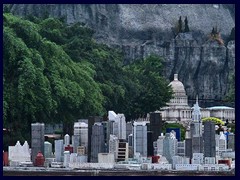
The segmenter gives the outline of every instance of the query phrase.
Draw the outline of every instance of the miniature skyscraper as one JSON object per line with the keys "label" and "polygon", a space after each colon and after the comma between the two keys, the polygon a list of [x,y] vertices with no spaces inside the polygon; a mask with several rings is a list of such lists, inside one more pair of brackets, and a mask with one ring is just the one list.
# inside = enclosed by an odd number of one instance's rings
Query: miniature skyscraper
{"label": "miniature skyscraper", "polygon": [[87,149],[88,153],[88,161],[89,163],[91,159],[91,155],[92,147],[91,149],[92,143],[91,144],[92,137],[91,139],[92,133],[92,126],[93,126],[95,122],[102,122],[102,118],[100,117],[94,116],[90,116],[88,119],[88,145]]}
{"label": "miniature skyscraper", "polygon": [[31,132],[32,136],[31,145],[31,159],[33,163],[35,160],[35,158],[39,151],[43,153],[44,153],[44,132],[45,126],[44,128],[44,123],[32,123],[31,126]]}
{"label": "miniature skyscraper", "polygon": [[190,130],[190,128],[188,128],[186,129],[185,138],[185,156],[190,158],[191,156],[192,158],[192,140]]}
{"label": "miniature skyscraper", "polygon": [[153,112],[155,113],[150,113],[150,128],[147,134],[148,151],[148,156],[152,156],[154,155],[153,144],[154,141],[157,141],[158,137],[161,135],[162,129],[162,117],[161,113],[157,112]]}
{"label": "miniature skyscraper", "polygon": [[169,163],[172,163],[172,157],[176,155],[177,149],[177,140],[172,132],[170,133],[166,133],[166,135],[164,139],[163,140],[163,156],[165,156]]}
{"label": "miniature skyscraper", "polygon": [[95,123],[92,127],[91,142],[91,162],[96,162],[94,163],[98,162],[98,153],[103,153],[104,151],[104,129],[103,125],[99,122]]}
{"label": "miniature skyscraper", "polygon": [[162,117],[161,113],[156,112],[154,113],[150,113],[150,131],[154,132],[153,133],[153,141],[157,141],[158,137],[161,135],[162,131]]}
{"label": "miniature skyscraper", "polygon": [[134,155],[136,155],[136,153],[140,153],[142,157],[147,157],[147,127],[146,122],[134,122],[133,135],[133,141]]}
{"label": "miniature skyscraper", "polygon": [[204,157],[215,157],[216,155],[216,149],[215,132],[215,125],[214,123],[210,121],[206,121],[204,125],[204,132],[203,136],[204,140]]}

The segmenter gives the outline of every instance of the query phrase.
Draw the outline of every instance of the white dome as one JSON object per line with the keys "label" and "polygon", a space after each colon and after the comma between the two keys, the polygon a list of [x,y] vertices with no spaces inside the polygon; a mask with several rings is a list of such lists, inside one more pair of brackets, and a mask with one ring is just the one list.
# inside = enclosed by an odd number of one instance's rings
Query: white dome
{"label": "white dome", "polygon": [[170,86],[171,84],[174,94],[179,95],[186,95],[185,89],[184,86],[182,82],[178,80],[178,74],[174,74],[174,80],[168,85]]}

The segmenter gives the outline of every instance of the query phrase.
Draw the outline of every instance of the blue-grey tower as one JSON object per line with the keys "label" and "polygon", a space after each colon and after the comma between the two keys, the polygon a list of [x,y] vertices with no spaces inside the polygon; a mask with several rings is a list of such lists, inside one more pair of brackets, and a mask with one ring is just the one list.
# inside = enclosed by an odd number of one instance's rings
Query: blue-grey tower
{"label": "blue-grey tower", "polygon": [[91,143],[91,157],[90,162],[94,162],[94,163],[98,162],[98,153],[103,153],[105,152],[105,148],[104,131],[104,127],[101,122],[97,122],[92,126]]}
{"label": "blue-grey tower", "polygon": [[206,121],[204,124],[204,132],[203,136],[204,142],[204,157],[215,157],[216,155],[216,149],[215,132],[215,123],[214,123],[210,121]]}
{"label": "blue-grey tower", "polygon": [[35,162],[35,159],[39,151],[40,152],[44,153],[44,131],[45,127],[44,123],[32,123],[31,126],[31,136],[32,134],[31,139],[31,158],[32,162]]}

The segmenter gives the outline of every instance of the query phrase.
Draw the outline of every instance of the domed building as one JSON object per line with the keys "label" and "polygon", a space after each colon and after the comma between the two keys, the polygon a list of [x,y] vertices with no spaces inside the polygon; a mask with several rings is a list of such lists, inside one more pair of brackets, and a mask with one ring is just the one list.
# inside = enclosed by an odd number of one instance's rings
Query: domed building
{"label": "domed building", "polygon": [[184,86],[182,82],[178,80],[178,74],[174,74],[174,80],[168,85],[172,87],[174,94],[174,98],[169,101],[171,102],[166,105],[177,108],[189,108],[188,103],[188,98],[186,94],[186,92]]}
{"label": "domed building", "polygon": [[[170,122],[174,122],[179,121],[188,123],[193,120],[192,119],[192,112],[193,108],[191,108],[188,104],[188,99],[184,86],[182,82],[178,80],[178,74],[174,74],[174,80],[168,85],[172,87],[174,93],[173,97],[167,105],[167,106],[160,109],[160,111],[162,115],[162,120],[165,121]],[[214,107],[204,108],[200,108],[201,112],[202,118],[209,117],[215,117],[219,118],[224,121],[228,120],[229,121],[235,121],[235,108],[228,107],[224,106],[216,106]]]}
{"label": "domed building", "polygon": [[169,106],[161,108],[160,111],[162,113],[162,117],[163,121],[190,121],[192,112],[191,108],[188,104],[188,99],[184,86],[182,82],[178,80],[178,74],[174,74],[174,80],[168,85],[172,87],[174,93],[174,97],[171,99],[169,103],[166,104]]}

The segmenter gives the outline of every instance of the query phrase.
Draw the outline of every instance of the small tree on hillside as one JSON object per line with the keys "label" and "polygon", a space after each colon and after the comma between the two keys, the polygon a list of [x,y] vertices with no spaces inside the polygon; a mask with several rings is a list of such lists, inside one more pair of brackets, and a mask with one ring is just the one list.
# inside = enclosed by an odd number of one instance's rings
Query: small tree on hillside
{"label": "small tree on hillside", "polygon": [[182,23],[181,15],[178,22],[178,31],[179,33],[183,32],[183,26],[182,28],[183,21]]}
{"label": "small tree on hillside", "polygon": [[185,27],[184,32],[189,32],[190,30],[189,29],[187,16],[184,21],[185,23]]}
{"label": "small tree on hillside", "polygon": [[222,40],[220,33],[220,29],[219,31],[217,27],[218,26],[214,27],[213,28],[210,35],[210,39],[215,40],[221,45],[225,45],[224,44],[223,38]]}

